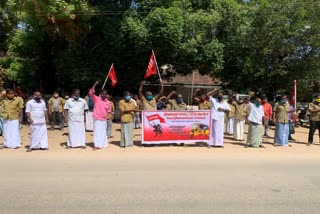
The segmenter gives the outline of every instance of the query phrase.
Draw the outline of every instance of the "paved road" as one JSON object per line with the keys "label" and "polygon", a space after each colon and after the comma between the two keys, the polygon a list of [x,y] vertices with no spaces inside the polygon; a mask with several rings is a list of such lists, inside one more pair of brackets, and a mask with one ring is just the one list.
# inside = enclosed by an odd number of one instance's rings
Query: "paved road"
{"label": "paved road", "polygon": [[320,157],[297,157],[277,155],[272,157],[264,156],[250,156],[214,155],[209,153],[189,155],[158,154],[145,156],[139,153],[127,155],[126,151],[109,156],[105,155],[95,157],[82,155],[72,156],[64,155],[56,156],[34,155],[30,156],[10,157],[10,153],[0,157],[1,177],[0,192],[0,213],[123,213],[138,214],[147,213],[247,213],[318,213],[320,208]]}

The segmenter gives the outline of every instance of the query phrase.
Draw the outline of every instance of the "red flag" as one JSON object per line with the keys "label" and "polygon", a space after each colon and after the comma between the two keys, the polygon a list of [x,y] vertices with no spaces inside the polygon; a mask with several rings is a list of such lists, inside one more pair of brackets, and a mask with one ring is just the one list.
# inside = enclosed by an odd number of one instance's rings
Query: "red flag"
{"label": "red flag", "polygon": [[144,79],[148,78],[150,76],[155,75],[157,74],[157,70],[155,56],[154,52],[152,52],[149,62],[148,66]]}
{"label": "red flag", "polygon": [[152,114],[154,115],[147,116],[147,118],[149,122],[155,120],[159,120],[160,123],[165,123],[165,119],[163,118],[158,114]]}
{"label": "red flag", "polygon": [[113,87],[115,88],[117,83],[118,83],[117,77],[115,71],[113,64],[112,65],[109,72],[108,77],[111,79],[112,83],[111,82],[112,86]]}
{"label": "red flag", "polygon": [[291,98],[290,102],[290,106],[291,104],[293,106],[295,103],[296,99],[296,95],[297,85],[296,80],[294,80],[294,87]]}

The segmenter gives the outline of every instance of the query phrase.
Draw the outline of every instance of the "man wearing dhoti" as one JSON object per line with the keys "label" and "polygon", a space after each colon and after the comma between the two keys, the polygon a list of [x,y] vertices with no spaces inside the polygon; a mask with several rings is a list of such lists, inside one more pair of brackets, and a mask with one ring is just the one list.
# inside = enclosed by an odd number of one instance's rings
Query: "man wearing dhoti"
{"label": "man wearing dhoti", "polygon": [[125,148],[133,146],[133,131],[134,123],[133,125],[135,111],[136,112],[138,111],[132,99],[131,98],[130,92],[126,91],[125,93],[124,91],[124,99],[122,99],[119,103],[119,108],[121,112],[121,137],[120,146]]}
{"label": "man wearing dhoti", "polygon": [[234,95],[231,95],[228,100],[228,103],[230,110],[226,115],[226,134],[228,135],[232,135],[234,134],[234,130],[235,116],[236,108],[233,104],[234,100]]}
{"label": "man wearing dhoti", "polygon": [[277,146],[288,146],[289,126],[289,119],[288,114],[290,110],[290,104],[288,103],[287,96],[283,95],[281,98],[280,102],[275,104],[273,111],[274,112],[273,117],[273,119],[276,123],[276,128],[274,138],[274,145]]}
{"label": "man wearing dhoti", "polygon": [[108,147],[108,142],[106,128],[106,123],[107,115],[111,112],[110,105],[110,104],[107,98],[107,91],[103,89],[101,91],[99,96],[95,96],[95,88],[99,83],[97,80],[94,85],[92,87],[89,92],[89,94],[94,104],[94,108],[92,116],[94,120],[93,123],[94,146],[94,150],[100,149]]}
{"label": "man wearing dhoti", "polygon": [[27,152],[31,152],[33,149],[37,149],[48,150],[48,141],[47,128],[46,124],[48,124],[49,123],[46,105],[44,101],[42,100],[42,96],[40,92],[35,90],[34,94],[34,98],[30,100],[26,103],[26,113],[28,120],[30,124],[30,145],[28,149],[27,148]]}
{"label": "man wearing dhoti", "polygon": [[2,115],[3,119],[4,139],[4,144],[0,147],[1,149],[6,148],[11,148],[16,149],[21,147],[20,130],[20,126],[19,122],[22,123],[23,121],[23,99],[20,97],[15,97],[13,89],[7,89],[6,92],[6,97],[2,100],[3,110]]}
{"label": "man wearing dhoti", "polygon": [[219,90],[220,89],[216,88],[206,94],[208,95],[206,96],[210,97],[210,101],[212,105],[212,141],[210,141],[208,147],[210,148],[211,146],[218,147],[223,147],[224,127],[224,121],[225,113],[228,113],[230,110],[228,103],[223,100],[223,93],[218,93],[216,97],[215,98],[211,97],[211,96],[219,91]]}
{"label": "man wearing dhoti", "polygon": [[[262,137],[263,127],[262,123],[264,116],[264,110],[262,106],[261,105],[261,100],[260,98],[256,98],[256,100],[252,102],[254,103],[249,102],[248,113],[249,129],[247,138],[247,142],[246,147],[252,147],[256,148],[263,147],[262,142]],[[251,93],[252,96],[254,94],[252,93]],[[251,98],[250,94],[249,96]]]}
{"label": "man wearing dhoti", "polygon": [[161,96],[163,92],[163,82],[161,81],[160,80],[161,86],[160,92],[156,95],[154,97],[151,91],[146,91],[145,96],[143,94],[143,86],[146,82],[147,81],[142,81],[139,90],[139,96],[141,100],[142,104],[142,109],[145,110],[157,110],[157,101]]}
{"label": "man wearing dhoti", "polygon": [[234,139],[238,141],[243,141],[244,139],[244,135],[245,123],[247,116],[248,109],[248,105],[244,103],[243,97],[242,99],[241,96],[237,102],[235,101],[232,103],[235,107],[235,114],[234,127],[233,132],[234,130]]}
{"label": "man wearing dhoti", "polygon": [[88,110],[85,115],[86,120],[85,125],[86,132],[87,131],[93,131],[93,120],[92,115],[94,107],[94,105],[93,101],[89,95],[89,93],[85,98],[86,101],[89,109]]}
{"label": "man wearing dhoti", "polygon": [[84,115],[87,110],[88,110],[88,106],[85,100],[81,98],[80,97],[80,90],[78,89],[74,89],[72,93],[72,97],[67,100],[64,107],[65,111],[65,121],[68,122],[68,140],[67,144],[66,149],[68,149],[76,147],[80,147],[84,150],[86,148],[85,143],[85,134]]}

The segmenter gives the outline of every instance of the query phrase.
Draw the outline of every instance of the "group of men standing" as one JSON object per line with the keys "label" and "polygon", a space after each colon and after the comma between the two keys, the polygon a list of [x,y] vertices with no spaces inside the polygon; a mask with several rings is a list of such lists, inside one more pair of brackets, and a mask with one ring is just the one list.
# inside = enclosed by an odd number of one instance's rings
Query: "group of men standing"
{"label": "group of men standing", "polygon": [[[35,90],[32,98],[26,103],[25,111],[30,127],[30,145],[27,151],[29,152],[35,149],[48,150],[48,144],[47,125],[51,117],[51,131],[58,120],[60,129],[64,130],[64,123],[68,123],[68,141],[65,149],[76,148],[86,148],[86,137],[85,130],[93,129],[94,150],[102,149],[108,147],[108,139],[111,135],[112,120],[115,108],[106,90],[101,90],[98,97],[94,90],[99,83],[97,80],[90,90],[86,99],[80,98],[80,89],[73,89],[71,98],[66,101],[55,92],[48,102],[48,110],[40,92]],[[288,96],[283,96],[272,108],[266,97],[258,98],[253,98],[254,93],[250,92],[247,100],[240,98],[236,99],[236,93],[229,97],[228,101],[224,101],[223,94],[216,88],[206,94],[199,95],[202,89],[197,89],[194,94],[194,100],[199,103],[199,110],[212,110],[212,140],[208,143],[208,147],[223,147],[224,133],[231,135],[238,141],[244,141],[244,129],[246,120],[249,124],[246,147],[262,148],[263,126],[265,127],[264,136],[269,138],[268,132],[270,119],[276,124],[274,139],[274,146],[288,146],[290,119],[290,115],[296,110],[288,103]],[[135,121],[142,110],[155,110],[159,109],[176,110],[186,110],[187,106],[183,99],[182,95],[173,91],[167,96],[162,96],[163,90],[163,82],[159,94],[154,96],[150,91],[143,92],[144,80],[139,87],[139,98],[133,97],[129,91],[125,91],[119,103],[119,108],[121,115],[121,134],[120,147],[133,147],[133,129],[138,126]],[[15,96],[13,89],[7,89],[5,97],[1,100],[2,114],[4,130],[4,145],[0,148],[20,148],[21,144],[19,128],[23,120],[23,112],[24,104],[22,98]],[[320,96],[317,96],[313,103],[309,103],[310,121],[310,129],[308,141],[308,145],[313,144],[313,136],[316,129],[320,129]],[[86,127],[84,122],[86,116]]]}

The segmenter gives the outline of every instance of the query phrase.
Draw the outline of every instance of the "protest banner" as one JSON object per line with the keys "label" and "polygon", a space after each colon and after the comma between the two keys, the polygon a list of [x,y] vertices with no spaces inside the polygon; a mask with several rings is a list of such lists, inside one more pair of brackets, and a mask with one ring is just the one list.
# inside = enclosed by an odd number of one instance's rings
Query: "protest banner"
{"label": "protest banner", "polygon": [[203,111],[143,111],[142,116],[142,144],[154,144],[177,143],[186,143],[205,142],[209,142],[211,138],[211,111]]}

